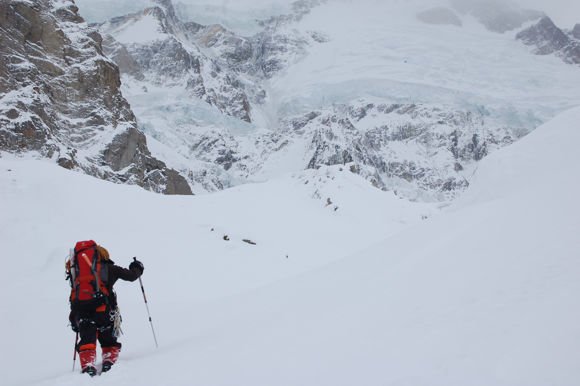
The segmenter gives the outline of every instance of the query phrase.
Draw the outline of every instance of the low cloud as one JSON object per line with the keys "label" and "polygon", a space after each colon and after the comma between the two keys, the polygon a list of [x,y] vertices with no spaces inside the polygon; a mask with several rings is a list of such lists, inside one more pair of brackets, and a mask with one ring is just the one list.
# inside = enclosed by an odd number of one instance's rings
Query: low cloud
{"label": "low cloud", "polygon": [[543,11],[549,15],[560,27],[570,28],[574,26],[575,24],[580,23],[580,1],[574,0],[517,0],[517,3],[524,7],[536,9]]}

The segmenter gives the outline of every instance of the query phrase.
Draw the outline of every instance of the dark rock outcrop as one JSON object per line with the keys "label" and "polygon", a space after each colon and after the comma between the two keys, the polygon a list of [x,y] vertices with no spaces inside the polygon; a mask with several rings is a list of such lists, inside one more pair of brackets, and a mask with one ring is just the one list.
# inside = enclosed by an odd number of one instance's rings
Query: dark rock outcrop
{"label": "dark rock outcrop", "polygon": [[547,55],[561,50],[569,44],[569,39],[563,31],[557,27],[549,17],[543,17],[538,23],[520,32],[516,36],[517,39],[521,40],[524,44],[536,47],[535,52],[540,55]]}
{"label": "dark rock outcrop", "polygon": [[128,103],[121,94],[119,71],[116,65],[103,55],[101,36],[84,22],[73,2],[7,0],[0,2],[0,149],[11,152],[35,152],[45,157],[53,158],[63,167],[80,169],[92,175],[115,182],[136,184],[161,193],[191,194],[191,190],[182,176],[166,167],[164,163],[152,157],[147,147],[144,135],[138,130],[135,117]]}
{"label": "dark rock outcrop", "polygon": [[558,56],[567,63],[574,64],[580,64],[580,42],[576,41],[561,30],[554,23],[549,17],[543,17],[539,22],[528,28],[520,32],[516,35],[516,39],[520,40],[526,45],[534,47],[534,53],[538,55],[545,55],[554,54]]}

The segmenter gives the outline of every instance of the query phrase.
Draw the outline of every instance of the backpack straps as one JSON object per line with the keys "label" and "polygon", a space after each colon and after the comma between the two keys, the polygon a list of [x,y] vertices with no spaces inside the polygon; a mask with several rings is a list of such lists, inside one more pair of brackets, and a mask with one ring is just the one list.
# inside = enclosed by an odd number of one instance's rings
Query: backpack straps
{"label": "backpack straps", "polygon": [[93,253],[94,253],[92,262],[88,259],[87,255],[83,253],[81,256],[86,264],[89,266],[94,277],[93,288],[95,294],[96,294],[100,291],[99,280],[98,276],[96,272],[97,261],[99,257],[98,254],[96,247],[93,248]]}
{"label": "backpack straps", "polygon": [[[99,276],[99,273],[97,273],[97,264],[100,257],[98,250],[96,246],[90,246],[79,250],[75,250],[75,259],[78,263],[79,256],[86,265],[90,267],[92,275],[93,275],[94,279],[92,282],[93,290],[95,295],[100,294],[104,295],[101,289],[101,284]],[[92,263],[89,259],[85,253],[81,253],[89,249],[92,249],[94,254],[93,253],[93,258]]]}

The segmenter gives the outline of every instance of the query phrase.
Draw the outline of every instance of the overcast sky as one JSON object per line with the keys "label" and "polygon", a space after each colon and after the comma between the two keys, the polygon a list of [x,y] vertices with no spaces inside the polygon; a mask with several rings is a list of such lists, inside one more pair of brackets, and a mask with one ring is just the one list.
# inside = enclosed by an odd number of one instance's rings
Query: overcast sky
{"label": "overcast sky", "polygon": [[[546,12],[560,27],[567,28],[573,27],[576,23],[580,23],[580,0],[511,0],[525,7],[540,10]],[[249,4],[254,4],[259,6],[263,6],[267,4],[284,3],[290,3],[295,0],[245,0],[241,1],[231,0],[172,0],[175,2],[203,3],[216,5],[223,4],[229,7],[236,3]],[[433,1],[438,3],[441,1]]]}
{"label": "overcast sky", "polygon": [[538,9],[543,11],[550,15],[559,26],[565,28],[572,28],[576,23],[580,23],[580,0],[516,0],[520,5],[530,8]]}
{"label": "overcast sky", "polygon": [[[572,28],[576,23],[580,23],[580,0],[512,0],[524,7],[544,11],[553,18],[557,25],[563,28]],[[183,2],[183,3],[211,5],[215,7],[224,6],[228,8],[238,9],[251,8],[266,8],[282,4],[289,4],[295,0],[173,0],[174,3]],[[152,0],[76,0],[79,7],[93,13],[98,17],[100,13],[107,14],[107,8],[119,8],[126,7],[128,12],[140,9],[141,5],[152,2]],[[441,4],[442,0],[434,0],[433,3]]]}
{"label": "overcast sky", "polygon": [[[580,23],[580,0],[511,0],[525,7],[543,11],[550,15],[559,26],[565,28],[572,28],[576,23]],[[236,3],[262,5],[279,3],[290,3],[295,0],[245,0],[241,1],[231,0],[172,0],[176,2],[180,1],[184,2],[213,4],[214,5],[223,4],[230,6]],[[435,1],[439,3],[441,1]]]}

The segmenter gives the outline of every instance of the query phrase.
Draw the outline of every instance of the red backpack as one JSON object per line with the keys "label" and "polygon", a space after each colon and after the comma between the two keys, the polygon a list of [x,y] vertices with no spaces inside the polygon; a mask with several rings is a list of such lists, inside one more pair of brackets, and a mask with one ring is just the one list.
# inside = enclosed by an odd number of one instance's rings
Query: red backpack
{"label": "red backpack", "polygon": [[107,287],[108,275],[108,269],[99,253],[96,243],[92,240],[77,242],[74,249],[74,254],[69,261],[67,265],[67,272],[70,279],[71,288],[70,301],[72,307],[88,309],[89,308],[95,308],[106,303],[109,295],[109,291]]}

